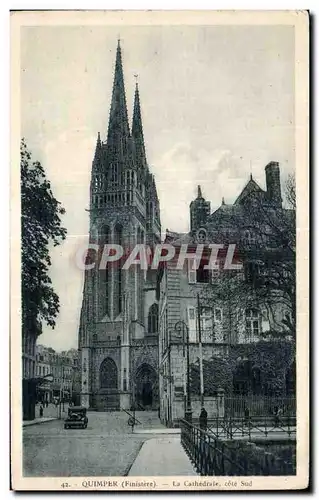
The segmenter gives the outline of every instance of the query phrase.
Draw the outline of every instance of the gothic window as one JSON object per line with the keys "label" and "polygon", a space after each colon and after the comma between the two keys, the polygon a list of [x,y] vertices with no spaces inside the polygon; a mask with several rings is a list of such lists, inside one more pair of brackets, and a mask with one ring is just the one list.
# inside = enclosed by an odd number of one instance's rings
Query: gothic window
{"label": "gothic window", "polygon": [[158,306],[155,302],[150,308],[149,310],[148,319],[148,333],[150,334],[157,333],[158,329]]}
{"label": "gothic window", "polygon": [[[121,266],[122,268],[122,263],[120,260],[116,262],[116,270],[115,277],[116,275],[114,286],[114,307],[116,315],[120,314],[122,311],[122,271]],[[121,225],[117,224],[114,230],[114,235],[115,243],[122,246],[122,241],[123,233]]]}
{"label": "gothic window", "polygon": [[[99,280],[100,294],[102,302],[102,314],[104,315],[109,313],[109,270],[107,264],[104,269],[99,269]],[[110,228],[107,226],[102,226],[100,233],[100,258],[102,255],[104,245],[110,243]]]}
{"label": "gothic window", "polygon": [[111,358],[107,358],[101,363],[100,370],[100,387],[106,389],[117,389],[118,385],[118,371],[115,363]]}

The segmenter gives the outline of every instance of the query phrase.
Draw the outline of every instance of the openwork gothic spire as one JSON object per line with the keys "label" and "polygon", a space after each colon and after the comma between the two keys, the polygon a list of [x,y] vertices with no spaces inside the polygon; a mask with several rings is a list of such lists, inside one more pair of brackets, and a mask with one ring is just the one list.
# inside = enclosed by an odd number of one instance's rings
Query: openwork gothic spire
{"label": "openwork gothic spire", "polygon": [[109,146],[123,152],[127,149],[130,138],[130,134],[126,101],[122,62],[122,58],[120,41],[119,39],[117,48],[114,78],[112,97],[109,120],[107,142]]}
{"label": "openwork gothic spire", "polygon": [[137,81],[136,83],[134,103],[133,117],[132,126],[132,136],[134,141],[135,147],[136,158],[139,164],[146,167],[146,155],[144,141],[143,129],[141,113],[139,91]]}

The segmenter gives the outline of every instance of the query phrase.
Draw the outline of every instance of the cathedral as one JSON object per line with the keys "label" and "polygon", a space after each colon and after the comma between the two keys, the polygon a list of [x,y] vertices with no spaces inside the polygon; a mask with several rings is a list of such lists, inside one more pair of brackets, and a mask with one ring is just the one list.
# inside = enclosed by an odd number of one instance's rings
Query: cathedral
{"label": "cathedral", "polygon": [[[103,266],[97,266],[85,271],[83,297],[80,320],[78,345],[79,349],[82,375],[81,386],[81,405],[100,411],[124,409],[157,409],[159,405],[158,374],[158,299],[156,291],[156,270],[142,270],[139,265],[133,265],[127,270],[122,269],[122,262],[118,261]],[[148,165],[145,148],[139,91],[136,83],[132,124],[130,128],[127,109],[120,42],[118,42],[107,136],[105,140],[98,134],[92,166],[90,190],[90,213],[89,244],[97,244],[101,249],[108,244],[118,244],[127,252],[138,244],[145,244],[151,247],[160,242],[161,230],[159,202],[154,178]]]}

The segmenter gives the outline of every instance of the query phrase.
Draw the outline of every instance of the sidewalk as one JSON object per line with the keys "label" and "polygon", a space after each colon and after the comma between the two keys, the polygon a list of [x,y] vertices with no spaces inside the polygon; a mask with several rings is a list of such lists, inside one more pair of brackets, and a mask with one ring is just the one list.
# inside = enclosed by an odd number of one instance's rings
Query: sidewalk
{"label": "sidewalk", "polygon": [[135,425],[133,434],[159,434],[163,435],[167,434],[172,435],[179,435],[182,433],[181,432],[180,428],[157,428],[145,429],[142,427],[136,426]]}
{"label": "sidewalk", "polygon": [[187,456],[181,444],[179,436],[174,437],[169,437],[154,438],[145,442],[142,447],[129,472],[128,476],[171,476],[175,475],[180,476],[198,476],[191,462]]}
{"label": "sidewalk", "polygon": [[33,420],[27,421],[23,421],[23,427],[39,424],[49,422],[55,420],[57,420],[57,417],[38,417],[40,418],[36,418]]}

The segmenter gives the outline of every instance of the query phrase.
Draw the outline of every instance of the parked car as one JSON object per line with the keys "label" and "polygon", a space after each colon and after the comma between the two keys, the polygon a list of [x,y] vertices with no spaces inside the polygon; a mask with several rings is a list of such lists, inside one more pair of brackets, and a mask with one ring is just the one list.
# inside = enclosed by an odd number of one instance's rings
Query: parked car
{"label": "parked car", "polygon": [[68,415],[64,422],[64,427],[65,429],[72,428],[87,428],[88,421],[87,414],[86,416],[87,411],[86,408],[79,406],[73,406],[75,407],[70,407],[68,410]]}

